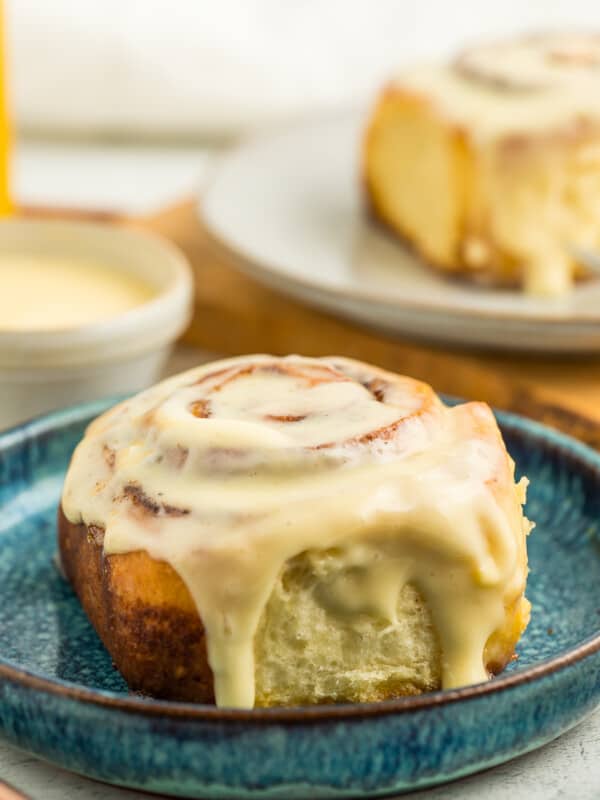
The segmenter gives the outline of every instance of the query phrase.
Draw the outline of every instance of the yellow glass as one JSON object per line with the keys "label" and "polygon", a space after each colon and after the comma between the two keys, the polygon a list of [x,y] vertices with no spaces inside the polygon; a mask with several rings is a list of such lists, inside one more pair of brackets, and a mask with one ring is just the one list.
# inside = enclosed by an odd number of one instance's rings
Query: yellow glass
{"label": "yellow glass", "polygon": [[6,76],[7,68],[7,59],[5,47],[5,19],[1,0],[0,1],[0,215],[7,214],[11,209],[10,192],[9,188],[10,148],[11,140],[9,118],[7,106],[7,80]]}

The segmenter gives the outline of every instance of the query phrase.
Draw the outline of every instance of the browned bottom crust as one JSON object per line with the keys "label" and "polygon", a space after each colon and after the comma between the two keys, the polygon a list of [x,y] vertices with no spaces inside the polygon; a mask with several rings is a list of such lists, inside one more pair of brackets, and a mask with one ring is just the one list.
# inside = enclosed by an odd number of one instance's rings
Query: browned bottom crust
{"label": "browned bottom crust", "polygon": [[102,531],[70,523],[59,507],[58,518],[58,541],[63,568],[86,613],[111,656],[115,666],[123,676],[131,690],[161,698],[204,703],[214,703],[212,672],[208,664],[204,629],[189,591],[177,573],[167,563],[155,560],[143,551],[105,556],[102,544]]}

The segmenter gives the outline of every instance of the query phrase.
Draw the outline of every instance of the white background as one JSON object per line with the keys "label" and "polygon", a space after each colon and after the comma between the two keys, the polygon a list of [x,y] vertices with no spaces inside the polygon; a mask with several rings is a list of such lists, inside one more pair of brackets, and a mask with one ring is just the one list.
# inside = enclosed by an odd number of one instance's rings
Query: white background
{"label": "white background", "polygon": [[211,137],[231,134],[272,120],[303,114],[310,110],[364,101],[383,78],[406,61],[446,55],[470,40],[535,29],[571,27],[600,28],[600,2],[594,0],[302,0],[6,0],[14,105],[18,121],[29,130],[104,135]]}

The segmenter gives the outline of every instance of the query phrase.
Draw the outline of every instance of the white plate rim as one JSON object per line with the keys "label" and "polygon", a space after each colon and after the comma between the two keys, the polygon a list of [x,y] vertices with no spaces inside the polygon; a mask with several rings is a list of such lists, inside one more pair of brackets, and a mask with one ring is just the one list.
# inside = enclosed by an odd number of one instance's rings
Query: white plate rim
{"label": "white plate rim", "polygon": [[[257,259],[234,243],[225,235],[210,208],[212,193],[218,185],[222,176],[234,160],[244,156],[251,156],[254,151],[273,141],[328,122],[356,117],[356,110],[345,110],[301,119],[292,123],[280,124],[267,131],[260,131],[250,135],[219,156],[196,201],[196,210],[210,246],[221,252],[243,272],[270,286],[276,286],[282,293],[298,298],[298,290],[305,294],[317,292],[330,298],[330,302],[322,303],[311,300],[309,304],[332,310],[332,301],[367,302],[374,306],[382,306],[391,311],[400,310],[460,321],[498,323],[513,322],[521,325],[569,329],[574,333],[584,334],[589,331],[600,337],[600,305],[595,312],[566,313],[560,316],[546,316],[502,308],[490,310],[469,306],[455,307],[433,302],[429,303],[407,298],[388,298],[382,292],[370,290],[367,286],[357,289],[346,286],[332,286],[312,276],[308,279],[290,271],[283,265]],[[423,268],[433,271],[442,281],[453,281],[452,277],[446,276],[423,261]],[[478,291],[480,287],[458,279],[464,288]],[[384,228],[385,235],[402,245],[391,232]],[[331,313],[340,313],[338,308]]]}

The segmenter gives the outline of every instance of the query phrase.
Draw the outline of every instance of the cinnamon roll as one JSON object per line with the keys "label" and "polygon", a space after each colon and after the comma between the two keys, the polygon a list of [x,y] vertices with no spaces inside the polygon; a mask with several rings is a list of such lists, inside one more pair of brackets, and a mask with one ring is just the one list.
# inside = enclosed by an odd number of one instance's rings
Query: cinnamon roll
{"label": "cinnamon roll", "polygon": [[92,422],[74,453],[65,482],[59,517],[59,549],[65,572],[95,628],[131,689],[157,697],[244,707],[377,700],[484,681],[507,664],[528,621],[526,535],[531,527],[522,512],[526,481],[515,484],[513,464],[489,407],[473,402],[448,408],[427,384],[348,359],[258,356],[234,358],[184,372],[118,405]]}
{"label": "cinnamon roll", "polygon": [[371,116],[364,145],[364,173],[368,200],[375,214],[435,268],[483,283],[523,287],[528,292],[546,295],[562,295],[585,270],[577,259],[578,252],[598,249],[600,241],[600,34],[557,33],[524,37],[469,49],[449,63],[416,67],[402,72],[382,93]]}

